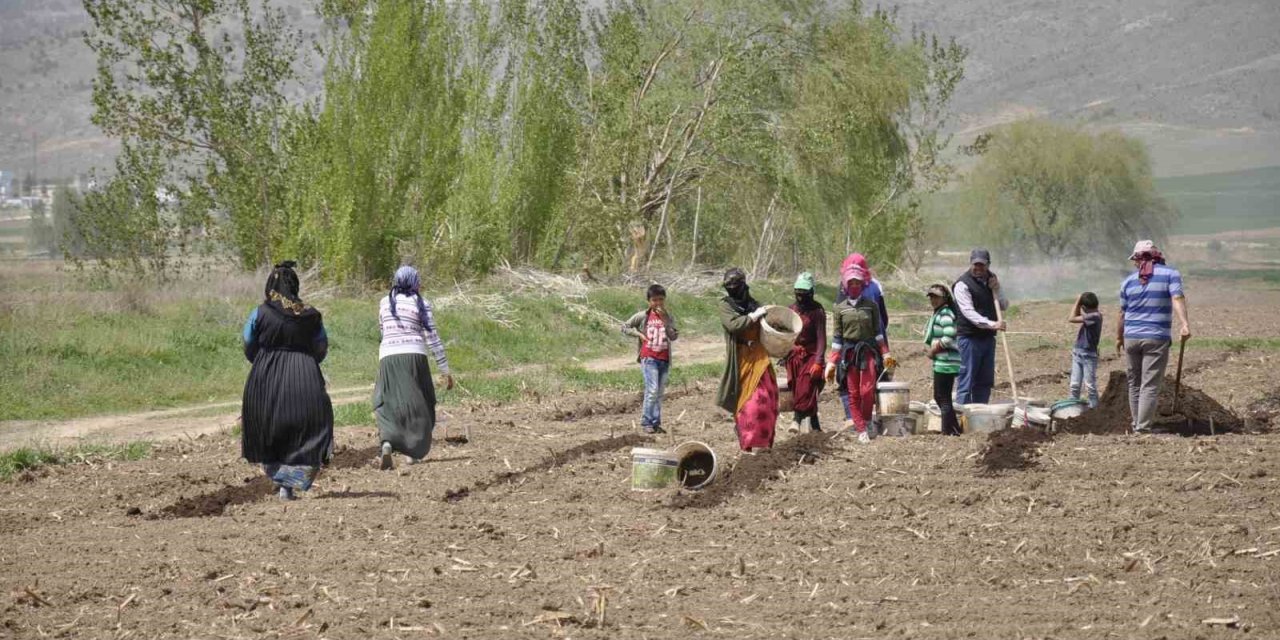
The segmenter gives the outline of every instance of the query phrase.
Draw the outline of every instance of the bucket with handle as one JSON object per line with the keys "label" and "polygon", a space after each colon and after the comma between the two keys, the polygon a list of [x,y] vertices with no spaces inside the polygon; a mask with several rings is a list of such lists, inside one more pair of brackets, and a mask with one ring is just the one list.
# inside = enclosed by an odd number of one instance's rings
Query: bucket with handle
{"label": "bucket with handle", "polygon": [[674,449],[674,454],[677,459],[676,480],[683,489],[698,490],[706,487],[716,479],[718,471],[718,461],[714,452],[707,444],[697,441],[690,441],[681,444]]}
{"label": "bucket with handle", "polygon": [[666,488],[675,481],[679,460],[677,456],[665,450],[638,447],[632,449],[632,489],[636,491],[646,491]]}
{"label": "bucket with handle", "polygon": [[881,418],[881,436],[894,437],[906,437],[915,433],[917,428],[917,417],[914,415],[886,415]]}
{"label": "bucket with handle", "polygon": [[911,406],[910,395],[910,384],[906,382],[879,382],[877,386],[881,414],[885,416],[895,415],[900,416],[909,415]]}
{"label": "bucket with handle", "polygon": [[965,405],[966,424],[964,431],[965,435],[987,433],[1001,430],[1009,426],[1014,405],[1010,404],[975,404]]}

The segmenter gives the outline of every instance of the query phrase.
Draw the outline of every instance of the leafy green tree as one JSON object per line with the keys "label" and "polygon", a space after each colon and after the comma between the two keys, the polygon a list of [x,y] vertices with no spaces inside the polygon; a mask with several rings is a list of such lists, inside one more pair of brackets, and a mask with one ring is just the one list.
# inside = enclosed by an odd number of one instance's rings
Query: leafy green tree
{"label": "leafy green tree", "polygon": [[[80,230],[92,255],[126,264],[164,266],[169,244],[181,247],[194,240],[211,238],[230,248],[246,268],[269,260],[270,238],[281,233],[277,223],[281,206],[276,199],[287,163],[280,146],[287,133],[285,85],[295,79],[293,65],[302,37],[287,27],[283,13],[267,4],[255,8],[248,0],[82,0],[93,24],[84,39],[99,61],[93,87],[94,123],[122,142],[113,177],[101,189],[86,196],[78,223],[97,226]],[[142,238],[126,238],[133,231],[147,234]]]}
{"label": "leafy green tree", "polygon": [[973,221],[986,227],[994,245],[1018,257],[1030,257],[1031,252],[1050,258],[1124,252],[1139,238],[1164,238],[1177,213],[1155,190],[1149,157],[1143,143],[1117,132],[1090,133],[1077,127],[1041,119],[1029,119],[996,129],[981,145],[981,160],[969,177],[966,210]]}

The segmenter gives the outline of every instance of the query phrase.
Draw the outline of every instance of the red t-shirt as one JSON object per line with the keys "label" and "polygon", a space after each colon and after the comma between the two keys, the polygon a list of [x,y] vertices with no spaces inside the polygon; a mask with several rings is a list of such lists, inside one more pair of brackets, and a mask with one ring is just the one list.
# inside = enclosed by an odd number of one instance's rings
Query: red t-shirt
{"label": "red t-shirt", "polygon": [[640,358],[651,358],[666,361],[670,359],[669,341],[665,329],[665,323],[661,314],[651,310],[648,314],[645,329],[646,341],[641,344]]}

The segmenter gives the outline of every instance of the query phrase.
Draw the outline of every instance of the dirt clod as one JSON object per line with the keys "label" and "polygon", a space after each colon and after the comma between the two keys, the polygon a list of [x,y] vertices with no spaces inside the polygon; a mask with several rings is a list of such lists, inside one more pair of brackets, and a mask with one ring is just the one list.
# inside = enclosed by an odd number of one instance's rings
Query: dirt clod
{"label": "dirt clod", "polygon": [[160,511],[161,517],[186,518],[221,516],[228,507],[257,501],[271,494],[274,486],[271,480],[264,475],[245,479],[243,486],[230,486],[208,493],[181,499]]}
{"label": "dirt clod", "polygon": [[375,458],[379,455],[380,445],[360,448],[345,446],[338,448],[333,455],[328,466],[334,469],[356,469],[373,465]]}
{"label": "dirt clod", "polygon": [[1040,452],[1039,447],[1053,439],[1052,435],[1034,428],[1005,428],[990,434],[986,445],[978,461],[985,475],[997,475],[1003,472],[1028,469],[1037,465]]}

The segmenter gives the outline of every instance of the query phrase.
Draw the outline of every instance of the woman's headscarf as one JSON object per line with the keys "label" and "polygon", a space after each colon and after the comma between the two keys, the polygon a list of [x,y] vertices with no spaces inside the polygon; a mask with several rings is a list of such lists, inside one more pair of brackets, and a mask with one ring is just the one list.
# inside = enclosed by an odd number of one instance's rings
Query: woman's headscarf
{"label": "woman's headscarf", "polygon": [[[855,262],[850,262],[846,259],[846,263],[842,265],[841,276],[841,286],[849,297],[853,298],[857,298],[870,279],[867,269]],[[856,295],[850,288],[848,283],[852,280],[858,280],[861,284]]]}
{"label": "woman's headscarf", "polygon": [[749,294],[749,287],[746,283],[746,275],[744,271],[736,266],[725,271],[723,282],[723,286],[729,297],[740,313],[749,313],[756,310],[759,305]]}
{"label": "woman's headscarf", "polygon": [[291,260],[277,263],[269,275],[264,288],[264,303],[274,304],[284,311],[291,313],[296,316],[301,315],[310,308],[299,298],[300,280],[294,269],[296,262]]}
{"label": "woman's headscarf", "polygon": [[797,278],[793,287],[798,305],[802,310],[808,310],[819,306],[814,299],[815,287],[814,277],[812,273],[808,272],[802,272]]}
{"label": "woman's headscarf", "polygon": [[419,316],[419,321],[425,325],[428,319],[425,303],[420,294],[420,278],[418,272],[413,267],[405,265],[398,268],[393,277],[389,298],[390,311],[393,317],[398,318],[396,307],[396,294],[414,297],[416,302]]}

